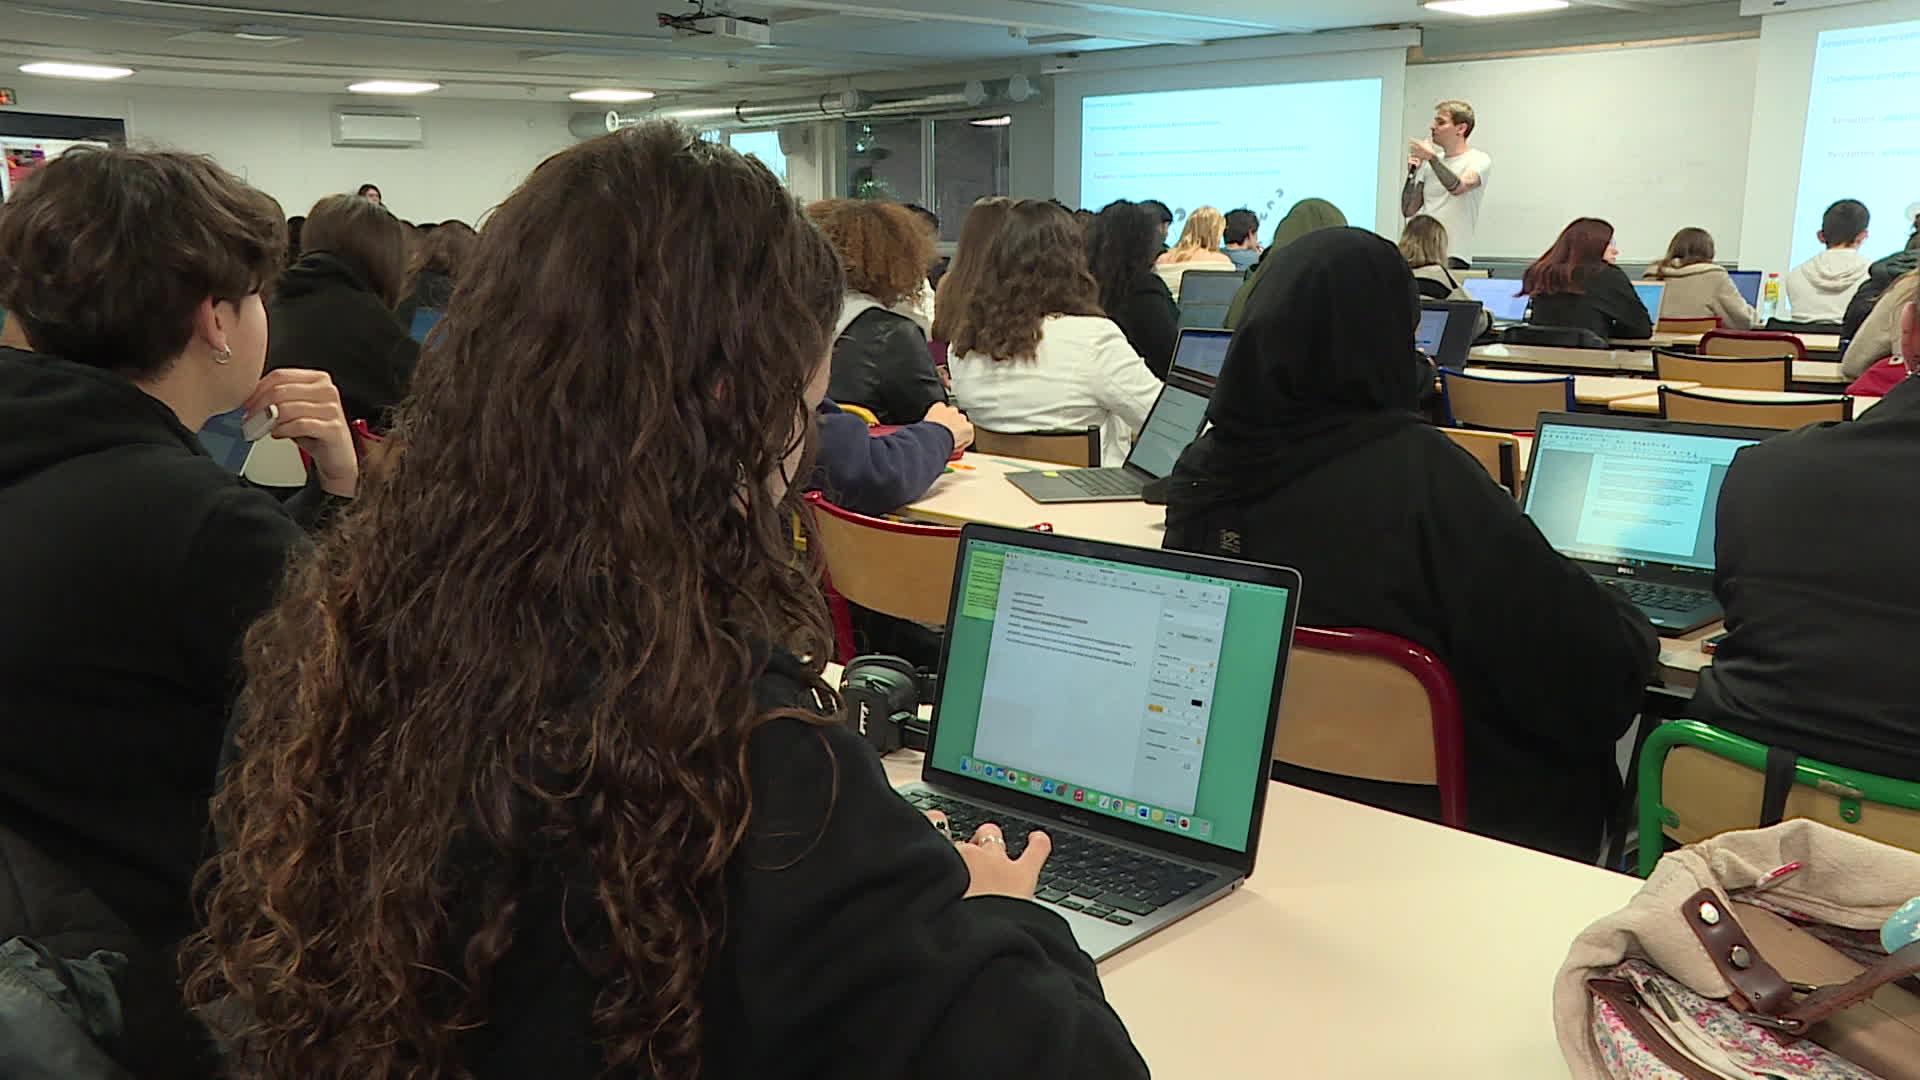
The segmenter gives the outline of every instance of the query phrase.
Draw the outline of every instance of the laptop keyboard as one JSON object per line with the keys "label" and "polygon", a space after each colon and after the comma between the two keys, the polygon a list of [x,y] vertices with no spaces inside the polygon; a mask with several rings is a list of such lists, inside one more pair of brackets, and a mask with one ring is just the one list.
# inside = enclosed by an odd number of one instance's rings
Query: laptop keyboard
{"label": "laptop keyboard", "polygon": [[1026,834],[1037,829],[1048,832],[1055,845],[1039,879],[1038,900],[1126,927],[1215,880],[1214,874],[1073,833],[1048,828],[1042,823],[926,792],[903,793],[909,803],[922,810],[940,810],[948,817],[951,834],[957,838],[970,837],[979,825],[990,821],[1002,827],[1010,857],[1018,858],[1026,848]]}
{"label": "laptop keyboard", "polygon": [[1602,578],[1603,584],[1621,591],[1637,606],[1665,611],[1687,612],[1712,602],[1712,593],[1707,590],[1645,582]]}
{"label": "laptop keyboard", "polygon": [[1127,495],[1140,493],[1140,485],[1122,469],[1087,469],[1061,472],[1060,476],[1084,492],[1095,495]]}

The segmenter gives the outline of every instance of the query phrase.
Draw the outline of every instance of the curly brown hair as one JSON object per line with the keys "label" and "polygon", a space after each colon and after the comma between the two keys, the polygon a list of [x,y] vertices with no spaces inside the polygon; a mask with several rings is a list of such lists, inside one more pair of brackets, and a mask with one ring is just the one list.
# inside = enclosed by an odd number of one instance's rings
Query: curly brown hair
{"label": "curly brown hair", "polygon": [[807,215],[827,238],[839,256],[849,288],[869,295],[889,307],[916,296],[925,286],[934,246],[929,232],[913,212],[898,204],[872,200],[831,199],[814,202],[807,207]]}
{"label": "curly brown hair", "polygon": [[965,323],[972,295],[979,288],[986,249],[1003,224],[1013,201],[1005,197],[993,196],[980,199],[971,206],[964,220],[953,260],[936,289],[935,312],[930,334],[931,340],[951,342]]}
{"label": "curly brown hair", "polygon": [[302,563],[247,640],[238,761],[223,774],[212,815],[225,845],[198,878],[207,926],[183,946],[188,1000],[240,1018],[224,1032],[242,1074],[268,1078],[465,1076],[462,1034],[488,1022],[489,983],[520,929],[515,916],[536,885],[584,876],[591,916],[564,926],[583,965],[602,982],[591,1016],[609,1068],[658,1076],[698,1076],[702,1059],[702,983],[726,927],[726,872],[752,812],[746,750],[762,715],[752,689],[771,646],[820,657],[829,639],[815,576],[795,560],[787,528],[799,496],[779,479],[813,439],[804,393],[826,357],[843,282],[832,250],[765,166],[661,121],[582,143],[543,162],[493,216],[395,424],[389,465]]}
{"label": "curly brown hair", "polygon": [[1002,361],[1035,356],[1045,318],[1055,315],[1101,315],[1098,287],[1087,265],[1083,235],[1069,211],[1051,202],[1022,199],[1008,209],[1005,221],[981,256],[981,281],[970,298],[963,322],[950,343],[953,354],[980,353]]}

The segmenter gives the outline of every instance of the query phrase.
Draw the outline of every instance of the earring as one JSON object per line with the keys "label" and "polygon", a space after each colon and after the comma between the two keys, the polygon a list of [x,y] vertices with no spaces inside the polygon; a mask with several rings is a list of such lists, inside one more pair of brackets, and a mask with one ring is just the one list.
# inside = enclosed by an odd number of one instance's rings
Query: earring
{"label": "earring", "polygon": [[223,365],[230,363],[232,356],[232,350],[230,346],[224,345],[214,354],[213,359],[216,364]]}

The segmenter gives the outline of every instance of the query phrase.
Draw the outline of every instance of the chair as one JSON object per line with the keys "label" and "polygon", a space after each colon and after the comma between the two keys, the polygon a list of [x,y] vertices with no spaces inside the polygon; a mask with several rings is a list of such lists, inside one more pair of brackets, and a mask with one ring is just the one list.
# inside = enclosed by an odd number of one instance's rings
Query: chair
{"label": "chair", "polygon": [[1656,348],[1653,352],[1655,376],[1661,380],[1694,382],[1708,388],[1785,391],[1789,376],[1790,358],[1780,355],[1762,359],[1747,359],[1705,356]]}
{"label": "chair", "polygon": [[285,488],[303,487],[308,480],[307,470],[299,448],[292,440],[267,437],[254,442],[239,475],[253,483],[264,487]]}
{"label": "chair", "polygon": [[1438,787],[1442,822],[1459,829],[1466,826],[1466,775],[1463,723],[1457,694],[1451,675],[1429,651],[1405,639],[1367,629],[1326,629],[1298,626],[1288,662],[1273,757],[1276,762],[1355,778]]}
{"label": "chair", "polygon": [[1763,331],[1718,329],[1704,334],[1700,344],[1700,352],[1704,355],[1743,358],[1771,358],[1785,355],[1794,361],[1806,361],[1808,351],[1800,338],[1792,334],[1775,331]]}
{"label": "chair", "polygon": [[[1646,878],[1662,856],[1662,836],[1687,844],[1729,831],[1765,825],[1767,746],[1698,721],[1680,720],[1659,724],[1648,734],[1638,766],[1639,873]],[[1799,757],[1782,805],[1780,819],[1804,818],[1909,850],[1920,851],[1920,784]]]}
{"label": "chair", "polygon": [[826,575],[826,595],[833,620],[838,660],[845,664],[856,655],[849,602],[879,613],[927,625],[944,625],[948,620],[950,597],[961,532],[958,528],[908,524],[858,514],[827,501],[819,492],[809,492],[803,497],[813,523],[812,536]]}
{"label": "chair", "polygon": [[1570,348],[1597,349],[1608,349],[1612,346],[1608,341],[1588,329],[1576,327],[1518,325],[1506,328],[1501,335],[1502,341],[1507,344]]}
{"label": "chair", "polygon": [[1000,432],[976,426],[972,450],[987,454],[1080,467],[1097,467],[1101,462],[1100,428],[1096,425],[1084,428],[1020,433]]}
{"label": "chair", "polygon": [[1704,334],[1719,328],[1720,320],[1713,316],[1695,318],[1660,317],[1655,328],[1656,333],[1665,334]]}
{"label": "chair", "polygon": [[1555,375],[1524,379],[1488,378],[1442,367],[1440,373],[1444,412],[1449,426],[1487,429],[1507,432],[1532,431],[1541,412],[1574,412],[1575,404],[1574,378],[1569,375]]}
{"label": "chair", "polygon": [[840,403],[836,402],[837,406],[844,412],[862,419],[870,427],[879,426],[879,421],[877,415],[867,408],[856,404]]}
{"label": "chair", "polygon": [[1662,386],[1658,390],[1662,418],[1687,422],[1782,430],[1792,430],[1810,423],[1852,419],[1854,401],[1849,397],[1817,398],[1776,401],[1727,398]]}
{"label": "chair", "polygon": [[1464,449],[1485,468],[1494,481],[1518,498],[1520,493],[1519,468],[1520,442],[1511,434],[1455,428],[1440,428],[1442,432],[1457,445]]}

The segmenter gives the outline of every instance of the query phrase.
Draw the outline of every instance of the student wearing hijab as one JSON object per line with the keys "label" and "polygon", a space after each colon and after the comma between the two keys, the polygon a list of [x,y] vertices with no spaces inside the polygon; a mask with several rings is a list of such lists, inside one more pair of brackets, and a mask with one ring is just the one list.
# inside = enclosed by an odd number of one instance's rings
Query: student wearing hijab
{"label": "student wearing hijab", "polygon": [[1298,239],[1319,230],[1345,227],[1348,223],[1342,212],[1330,202],[1317,198],[1307,198],[1297,203],[1276,228],[1273,242],[1249,274],[1247,283],[1236,294],[1229,308],[1224,324],[1227,329],[1237,330],[1252,292],[1276,254]]}
{"label": "student wearing hijab", "polygon": [[[1304,236],[1276,257],[1250,300],[1207,413],[1213,427],[1182,455],[1172,475],[1165,547],[1295,566],[1307,582],[1299,621],[1307,625],[1366,627],[1408,638],[1433,651],[1450,670],[1461,695],[1467,751],[1469,824],[1478,833],[1584,861],[1594,860],[1621,790],[1613,746],[1632,721],[1658,648],[1647,620],[1558,554],[1484,469],[1414,412],[1433,374],[1413,343],[1418,297],[1411,274],[1395,246],[1362,230],[1342,228]],[[1281,779],[1430,819],[1438,812],[1432,789],[1345,778],[1280,766]]]}

